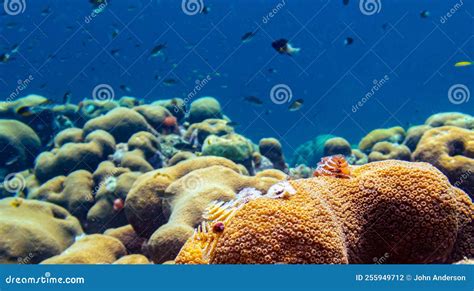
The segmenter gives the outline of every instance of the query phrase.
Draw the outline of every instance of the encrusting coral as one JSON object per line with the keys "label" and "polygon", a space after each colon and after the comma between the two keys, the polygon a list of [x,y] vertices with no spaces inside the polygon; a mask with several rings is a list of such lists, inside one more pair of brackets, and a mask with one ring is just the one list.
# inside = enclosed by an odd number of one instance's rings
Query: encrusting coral
{"label": "encrusting coral", "polygon": [[12,120],[0,120],[0,178],[3,179],[3,173],[15,172],[27,168],[31,167],[36,156],[39,153],[41,145],[41,141],[35,132],[28,126],[20,121]]}
{"label": "encrusting coral", "polygon": [[211,97],[202,97],[192,102],[189,111],[188,120],[191,124],[201,122],[207,119],[219,119],[223,117],[221,106],[219,102],[215,98]]}
{"label": "encrusting coral", "polygon": [[71,215],[63,208],[51,203],[33,200],[28,200],[20,198],[5,198],[0,201],[0,263],[31,264],[38,263],[45,259],[58,254],[71,245],[74,241],[76,237],[82,235],[83,232],[77,219]]}
{"label": "encrusting coral", "polygon": [[204,142],[202,148],[202,154],[208,156],[217,156],[226,158],[234,162],[245,166],[249,173],[253,174],[254,171],[252,163],[254,148],[253,144],[249,140],[243,136],[235,133],[231,133],[220,137],[213,135],[208,136]]}
{"label": "encrusting coral", "polygon": [[405,138],[406,133],[404,129],[399,126],[383,129],[376,129],[370,132],[360,141],[359,145],[359,149],[364,152],[369,153],[374,145],[379,142],[383,141],[387,141],[393,143],[402,143]]}
{"label": "encrusting coral", "polygon": [[407,146],[383,141],[375,144],[372,148],[372,150],[368,157],[369,162],[379,161],[393,159],[399,160],[410,161],[411,159],[411,151]]}
{"label": "encrusting coral", "polygon": [[171,213],[166,223],[158,228],[149,239],[146,245],[147,252],[155,263],[161,263],[165,261],[174,259],[182,246],[193,233],[193,228],[202,222],[202,213],[210,202],[216,200],[222,200],[226,201],[234,199],[239,190],[246,188],[250,188],[265,192],[272,185],[286,178],[285,174],[277,170],[269,170],[263,171],[254,176],[248,176],[240,174],[234,170],[223,166],[216,165],[193,171],[172,183],[166,189],[164,194],[167,195],[168,207]]}
{"label": "encrusting coral", "polygon": [[208,219],[195,232],[182,248],[176,259],[176,263],[222,263],[226,264],[261,263],[373,263],[373,258],[389,252],[388,263],[452,263],[465,257],[473,257],[474,223],[474,204],[464,192],[450,185],[446,177],[430,164],[388,160],[351,168],[349,179],[328,175],[280,183],[274,186],[264,195],[254,192],[250,194],[240,193],[235,200],[225,203],[212,203],[204,216]]}
{"label": "encrusting coral", "polygon": [[184,134],[184,138],[188,140],[192,144],[197,145],[195,144],[202,145],[205,139],[210,135],[221,136],[232,133],[234,133],[234,129],[228,125],[229,121],[222,119],[207,119],[197,123],[191,124]]}
{"label": "encrusting coral", "polygon": [[183,161],[173,166],[152,171],[141,175],[133,185],[127,196],[125,208],[127,219],[139,236],[150,237],[157,228],[166,222],[170,214],[163,200],[167,197],[166,190],[170,184],[191,172],[195,170],[217,165],[223,166],[229,168],[238,173],[246,174],[248,172],[242,167],[237,165],[231,161],[220,157],[199,157],[189,160]]}
{"label": "encrusting coral", "polygon": [[50,151],[42,153],[36,158],[34,172],[36,177],[39,181],[44,182],[56,176],[67,175],[73,171],[81,169],[85,169],[89,171],[93,171],[101,161],[105,160],[108,156],[113,153],[115,146],[114,138],[108,133],[102,130],[96,130],[86,135],[84,139],[81,143],[66,143],[61,146]]}
{"label": "encrusting coral", "polygon": [[273,168],[286,172],[289,170],[286,164],[281,143],[277,139],[273,138],[262,138],[259,143],[259,149],[260,153],[271,161]]}
{"label": "encrusting coral", "polygon": [[41,264],[111,264],[128,253],[122,243],[118,239],[105,235],[95,234],[93,235],[88,235],[81,238],[59,255],[50,258],[41,262]]}
{"label": "encrusting coral", "polygon": [[86,135],[96,130],[102,130],[113,136],[116,142],[127,142],[134,133],[151,129],[151,127],[140,113],[132,109],[120,107],[112,110],[106,114],[95,118],[88,121],[83,128],[85,136]]}
{"label": "encrusting coral", "polygon": [[328,139],[324,144],[324,146],[323,153],[324,151],[324,156],[341,155],[347,156],[351,155],[352,151],[350,143],[345,139],[343,138],[337,137],[336,137]]}
{"label": "encrusting coral", "polygon": [[464,190],[472,197],[474,197],[474,132],[466,129],[452,126],[443,126],[431,129],[424,134],[412,156],[414,161],[419,161],[428,162],[435,166],[449,178],[452,184]]}

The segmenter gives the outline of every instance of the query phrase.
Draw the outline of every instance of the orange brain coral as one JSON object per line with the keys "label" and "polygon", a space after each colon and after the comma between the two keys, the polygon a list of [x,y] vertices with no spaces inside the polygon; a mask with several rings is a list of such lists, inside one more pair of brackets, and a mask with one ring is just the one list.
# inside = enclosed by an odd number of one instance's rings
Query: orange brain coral
{"label": "orange brain coral", "polygon": [[[451,186],[445,176],[429,164],[388,160],[353,168],[350,179],[342,179],[332,176],[322,176],[310,179],[297,180],[274,186],[269,193],[231,202],[212,205],[207,218],[211,221],[187,241],[176,259],[176,263],[224,263],[228,264],[253,263],[372,263],[384,255],[384,263],[445,263],[457,261],[464,257],[474,257],[474,204],[464,192]],[[211,226],[218,220],[223,223],[223,232],[214,232]]]}

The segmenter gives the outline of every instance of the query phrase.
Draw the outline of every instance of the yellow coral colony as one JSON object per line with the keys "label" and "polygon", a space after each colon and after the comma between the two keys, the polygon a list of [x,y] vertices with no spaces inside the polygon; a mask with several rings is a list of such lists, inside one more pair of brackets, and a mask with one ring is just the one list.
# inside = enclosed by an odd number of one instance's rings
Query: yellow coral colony
{"label": "yellow coral colony", "polygon": [[373,258],[389,253],[388,263],[450,263],[473,255],[474,227],[474,205],[465,193],[450,185],[446,177],[435,168],[425,163],[413,163],[389,160],[353,168],[349,179],[326,176],[282,182],[274,186],[264,195],[252,189],[244,189],[235,200],[225,203],[212,202],[205,215],[206,220],[185,244],[176,258],[176,263],[195,264],[221,263],[230,264],[255,263],[259,264],[288,263],[373,263]]}

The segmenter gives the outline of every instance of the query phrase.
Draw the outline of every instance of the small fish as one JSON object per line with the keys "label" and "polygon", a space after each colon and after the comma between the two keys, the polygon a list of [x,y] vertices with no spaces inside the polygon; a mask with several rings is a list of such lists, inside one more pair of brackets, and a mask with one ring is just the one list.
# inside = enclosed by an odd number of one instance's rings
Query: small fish
{"label": "small fish", "polygon": [[244,43],[246,43],[252,40],[253,38],[256,34],[258,30],[258,29],[254,32],[247,32],[241,37],[241,41]]}
{"label": "small fish", "polygon": [[113,208],[115,211],[119,211],[123,209],[124,207],[124,203],[123,199],[119,198],[118,198],[114,200],[113,204]]}
{"label": "small fish", "polygon": [[347,37],[344,41],[344,45],[347,46],[351,45],[352,43],[353,45],[354,39],[351,37]]}
{"label": "small fish", "polygon": [[277,73],[277,70],[273,68],[269,68],[267,71],[270,73]]}
{"label": "small fish", "polygon": [[169,86],[173,86],[177,84],[178,82],[178,81],[172,78],[167,78],[169,79],[166,79],[163,81],[164,85]]}
{"label": "small fish", "polygon": [[9,61],[11,57],[12,56],[8,53],[3,53],[5,54],[1,54],[0,57],[0,62],[5,63]]}
{"label": "small fish", "polygon": [[304,101],[303,99],[298,99],[294,101],[289,107],[289,111],[297,111],[302,108]]}
{"label": "small fish", "polygon": [[89,0],[90,3],[95,7],[97,7],[103,4],[106,5],[107,5],[107,0]]}
{"label": "small fish", "polygon": [[112,35],[111,35],[113,39],[117,37],[119,33],[119,30],[115,28],[112,33]]}
{"label": "small fish", "polygon": [[19,161],[19,156],[15,156],[13,157],[6,162],[5,163],[6,166],[10,166],[14,164]]}
{"label": "small fish", "polygon": [[430,16],[430,12],[428,10],[424,10],[420,13],[420,17],[424,18],[428,18]]}
{"label": "small fish", "polygon": [[166,43],[162,44],[159,44],[152,49],[151,54],[152,57],[156,57],[160,55],[162,55],[162,50],[166,48]]}
{"label": "small fish", "polygon": [[17,208],[22,205],[23,201],[23,199],[17,198],[13,199],[10,203],[10,205],[16,208]]}
{"label": "small fish", "polygon": [[389,24],[388,23],[384,23],[382,26],[382,28],[385,32],[389,26]]}
{"label": "small fish", "polygon": [[173,147],[178,150],[185,151],[193,151],[197,149],[192,145],[193,144],[183,142],[176,143]]}
{"label": "small fish", "polygon": [[472,64],[472,62],[468,61],[462,61],[455,63],[454,67],[455,66],[456,67],[462,67],[471,66]]}
{"label": "small fish", "polygon": [[211,8],[207,6],[203,6],[203,8],[202,8],[200,13],[205,14],[205,15],[209,13],[211,10]]}
{"label": "small fish", "polygon": [[125,92],[130,93],[131,91],[130,87],[129,87],[125,85],[121,85],[119,86],[121,90]]}
{"label": "small fish", "polygon": [[49,6],[47,7],[41,11],[41,15],[44,16],[45,16],[51,13],[51,9]]}
{"label": "small fish", "polygon": [[112,56],[118,56],[119,54],[120,49],[112,49],[110,52]]}
{"label": "small fish", "polygon": [[349,0],[343,0],[343,5],[347,6],[349,4]]}
{"label": "small fish", "polygon": [[47,84],[48,83],[44,83],[40,85],[39,88],[42,89],[46,88]]}
{"label": "small fish", "polygon": [[33,109],[29,106],[22,106],[16,110],[16,113],[23,117],[29,117],[33,115],[34,113]]}
{"label": "small fish", "polygon": [[69,91],[67,91],[63,96],[63,104],[70,104],[70,103],[72,96],[71,92]]}
{"label": "small fish", "polygon": [[277,52],[281,54],[285,54],[291,56],[297,53],[302,49],[298,48],[295,48],[290,44],[288,40],[284,39],[279,39],[273,42],[272,41],[272,46]]}
{"label": "small fish", "polygon": [[263,103],[263,101],[259,98],[255,96],[248,96],[243,98],[244,101],[249,103],[251,104],[258,105],[262,105]]}

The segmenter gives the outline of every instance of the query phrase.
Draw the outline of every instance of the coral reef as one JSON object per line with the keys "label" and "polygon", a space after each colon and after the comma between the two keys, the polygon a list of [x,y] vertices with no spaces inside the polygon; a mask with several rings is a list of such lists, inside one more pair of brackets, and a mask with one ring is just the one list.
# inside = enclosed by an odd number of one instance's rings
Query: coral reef
{"label": "coral reef", "polygon": [[[114,138],[107,132],[102,130],[96,130],[87,134],[83,132],[84,139],[79,143],[64,143],[60,148],[55,148],[51,151],[41,153],[37,158],[35,163],[34,172],[38,180],[44,182],[54,177],[68,174],[75,170],[84,169],[93,171],[101,161],[105,160],[114,150],[115,144]],[[74,129],[66,129],[69,131]]]}
{"label": "coral reef", "polygon": [[150,237],[157,228],[167,222],[167,220],[170,214],[164,199],[168,197],[166,190],[173,182],[190,173],[195,170],[218,165],[229,168],[238,173],[247,174],[245,168],[240,167],[231,161],[224,158],[216,157],[199,157],[188,160],[179,163],[174,166],[151,171],[140,176],[134,184],[128,194],[125,205],[125,210],[128,222],[132,225],[137,234],[144,237]]}
{"label": "coral reef", "polygon": [[189,112],[188,120],[191,124],[201,122],[207,119],[219,119],[223,117],[221,106],[219,102],[215,98],[211,97],[202,97],[192,102],[190,107]]}
{"label": "coral reef", "polygon": [[403,144],[408,147],[410,151],[414,151],[416,148],[421,138],[425,132],[432,128],[431,126],[427,125],[417,125],[419,126],[414,126],[409,128],[406,134],[405,140],[404,140]]}
{"label": "coral reef", "polygon": [[455,112],[444,112],[442,113],[438,113],[431,116],[426,120],[425,124],[432,127],[453,126],[474,130],[474,119],[471,115]]}
{"label": "coral reef", "polygon": [[126,250],[122,243],[117,239],[106,235],[96,234],[85,236],[77,241],[62,253],[41,262],[43,264],[111,264],[127,254]]}
{"label": "coral reef", "polygon": [[400,127],[374,130],[361,139],[358,148],[342,137],[320,135],[298,147],[287,165],[286,158],[292,154],[284,151],[282,144],[292,144],[289,140],[262,137],[256,145],[240,132],[237,124],[224,115],[218,100],[212,97],[197,98],[186,108],[191,99],[172,98],[151,103],[127,95],[115,100],[84,100],[76,105],[66,98],[64,104],[56,104],[43,96],[30,95],[8,102],[0,102],[0,179],[0,253],[0,263],[91,264],[256,263],[373,263],[373,258],[388,253],[387,263],[454,263],[472,260],[474,206],[468,195],[474,196],[473,116],[467,114],[452,112],[434,114],[423,124],[404,129]]}
{"label": "coral reef", "polygon": [[175,181],[168,186],[165,193],[169,198],[169,208],[171,212],[167,222],[156,230],[150,238],[146,246],[147,252],[155,263],[161,263],[165,261],[174,259],[182,246],[193,233],[193,228],[202,222],[202,214],[210,202],[216,200],[222,200],[226,201],[234,199],[236,194],[240,189],[249,188],[264,192],[271,186],[277,182],[286,178],[286,175],[277,170],[269,170],[263,171],[254,176],[248,176],[242,175],[233,170],[226,167],[217,165],[195,170]]}
{"label": "coral reef", "polygon": [[77,219],[71,215],[63,208],[47,202],[17,198],[5,198],[0,201],[0,263],[33,264],[38,263],[52,256],[59,254],[73,243],[76,237],[82,235],[82,229]]}
{"label": "coral reef", "polygon": [[324,156],[341,155],[347,156],[351,155],[352,151],[351,146],[349,142],[343,138],[337,137],[333,138],[331,138],[327,140],[324,144],[323,152]]}
{"label": "coral reef", "polygon": [[26,169],[31,167],[35,159],[41,148],[41,142],[38,136],[30,127],[23,123],[15,120],[0,120],[0,178],[3,178],[8,173]]}
{"label": "coral reef", "polygon": [[472,197],[474,197],[474,131],[452,126],[443,126],[431,129],[424,134],[412,156],[414,161],[421,161],[431,163],[446,175],[450,180],[452,184],[464,190]]}
{"label": "coral reef", "polygon": [[394,143],[383,141],[375,144],[372,148],[372,150],[368,157],[369,162],[380,161],[392,159],[408,161],[412,160],[411,159],[411,151],[407,146]]}
{"label": "coral reef", "polygon": [[213,135],[208,136],[204,142],[202,148],[202,155],[224,157],[236,163],[243,164],[250,173],[254,172],[252,163],[252,159],[254,150],[254,146],[248,139],[243,136],[236,134],[228,134],[220,137]]}
{"label": "coral reef", "polygon": [[234,133],[234,129],[228,125],[229,121],[222,119],[207,119],[201,122],[192,124],[187,130],[184,136],[186,140],[190,141],[191,144],[195,144],[202,145],[204,141],[209,135],[222,136],[232,133]]}
{"label": "coral reef", "polygon": [[[92,132],[98,130],[102,130],[107,132],[114,137],[115,141],[119,143],[128,141],[133,134],[140,131],[146,131],[151,128],[147,122],[146,118],[136,111],[132,109],[124,108],[120,107],[112,110],[106,114],[95,118],[88,121],[83,128],[85,136]],[[149,114],[153,116],[153,113]]]}
{"label": "coral reef", "polygon": [[286,172],[289,170],[285,162],[285,158],[284,157],[281,143],[277,139],[273,138],[262,138],[259,143],[259,149],[260,153],[271,161],[273,168]]}
{"label": "coral reef", "polygon": [[331,176],[324,176],[281,183],[274,186],[266,193],[239,194],[236,200],[225,203],[214,203],[209,206],[205,215],[207,219],[184,245],[176,259],[178,263],[373,263],[373,258],[389,252],[388,263],[450,263],[473,255],[472,244],[474,237],[474,204],[464,192],[450,185],[446,177],[434,167],[425,163],[414,163],[393,160],[372,163],[352,168],[349,180]]}
{"label": "coral reef", "polygon": [[402,143],[405,138],[405,131],[402,127],[396,126],[398,127],[394,127],[385,129],[376,129],[372,131],[363,138],[362,139],[359,144],[359,149],[364,152],[369,153],[372,149],[373,146],[379,142],[383,141],[387,141],[393,143]]}
{"label": "coral reef", "polygon": [[312,166],[316,165],[319,161],[324,155],[324,145],[327,140],[336,137],[332,135],[320,135],[312,140],[306,142],[301,145],[296,149],[294,153],[290,164],[293,166],[297,166],[303,164]]}

